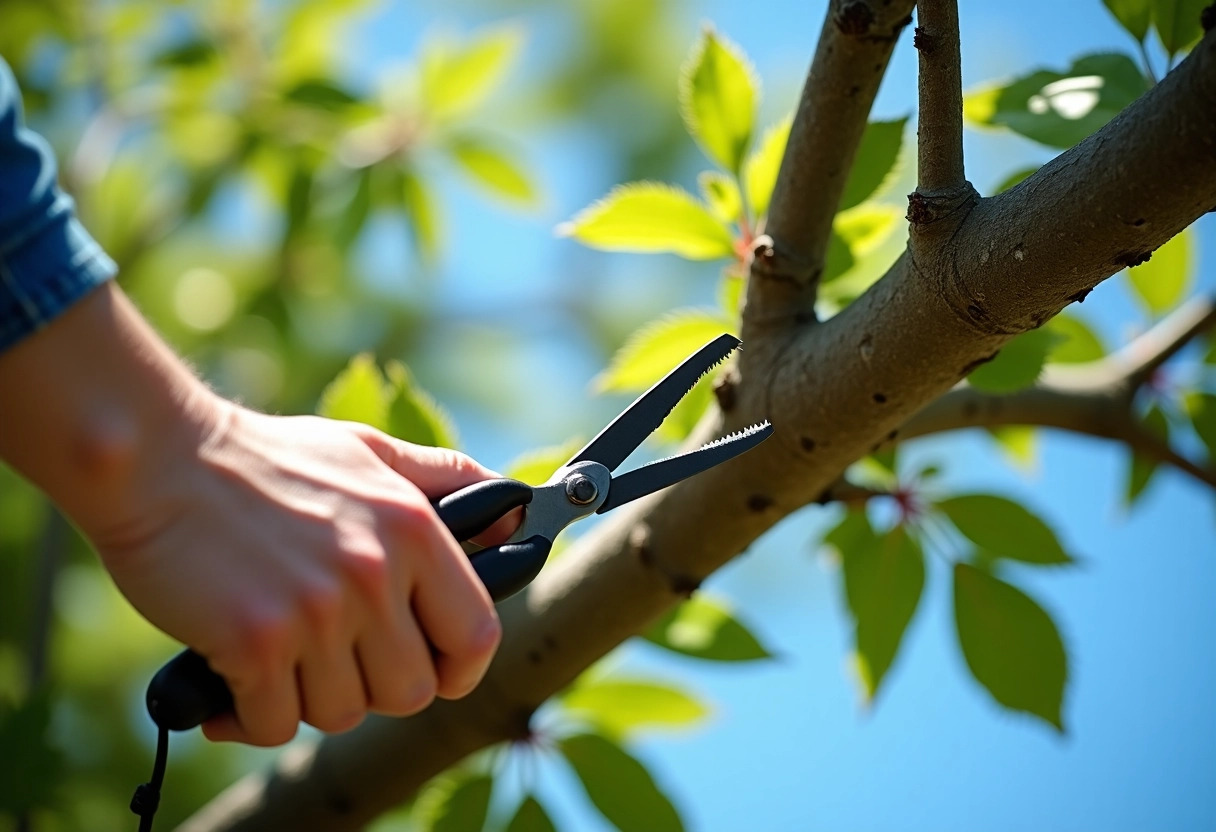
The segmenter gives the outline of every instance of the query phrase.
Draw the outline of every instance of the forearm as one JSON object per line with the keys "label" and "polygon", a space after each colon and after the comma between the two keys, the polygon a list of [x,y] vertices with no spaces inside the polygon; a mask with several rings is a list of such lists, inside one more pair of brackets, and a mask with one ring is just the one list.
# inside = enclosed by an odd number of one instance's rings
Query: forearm
{"label": "forearm", "polygon": [[95,288],[40,331],[0,353],[0,456],[44,491],[91,536],[138,534],[138,530],[122,529],[122,504],[144,489],[154,488],[163,462],[195,452],[214,425],[223,406],[158,337],[113,282]]}

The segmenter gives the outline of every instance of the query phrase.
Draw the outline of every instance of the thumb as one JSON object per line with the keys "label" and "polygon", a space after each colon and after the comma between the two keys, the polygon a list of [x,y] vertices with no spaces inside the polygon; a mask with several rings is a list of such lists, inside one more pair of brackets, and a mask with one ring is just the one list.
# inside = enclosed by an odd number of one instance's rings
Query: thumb
{"label": "thumb", "polygon": [[364,443],[398,474],[411,482],[430,499],[441,497],[461,488],[499,475],[462,453],[451,449],[419,445],[397,439],[360,423],[355,429]]}

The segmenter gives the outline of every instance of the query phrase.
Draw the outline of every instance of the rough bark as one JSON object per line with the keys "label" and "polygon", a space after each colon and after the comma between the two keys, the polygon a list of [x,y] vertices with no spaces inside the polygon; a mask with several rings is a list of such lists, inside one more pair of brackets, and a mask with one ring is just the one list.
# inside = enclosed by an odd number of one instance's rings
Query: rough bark
{"label": "rough bark", "polygon": [[[768,417],[777,429],[773,439],[741,458],[617,512],[581,538],[526,591],[501,607],[506,639],[483,685],[464,701],[442,702],[410,720],[377,719],[284,760],[274,772],[237,783],[186,825],[187,830],[355,829],[415,792],[426,780],[471,752],[525,734],[531,711],[623,640],[638,633],[787,514],[819,498],[854,460],[898,436],[901,427],[1016,334],[1040,325],[1109,276],[1159,246],[1216,204],[1216,33],[1210,33],[1170,75],[1105,127],[1005,194],[981,200],[962,178],[961,154],[952,162],[951,137],[943,137],[909,205],[910,245],[883,279],[839,315],[819,324],[811,312],[832,216],[892,43],[911,3],[833,2],[797,115],[764,242],[756,251],[744,315],[744,349],[732,378],[731,407],[706,419],[697,432],[702,439]],[[922,85],[922,113],[933,112],[943,130],[957,131],[957,57],[930,71],[935,81]],[[924,3],[925,22],[939,47],[948,39],[953,3]]]}

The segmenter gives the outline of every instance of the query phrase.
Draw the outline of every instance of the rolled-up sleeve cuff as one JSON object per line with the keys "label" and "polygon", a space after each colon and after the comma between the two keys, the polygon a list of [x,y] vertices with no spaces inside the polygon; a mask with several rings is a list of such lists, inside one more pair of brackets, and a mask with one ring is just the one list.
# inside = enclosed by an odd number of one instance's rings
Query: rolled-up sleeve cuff
{"label": "rolled-up sleeve cuff", "polygon": [[71,199],[61,193],[50,213],[49,221],[35,233],[23,239],[11,250],[0,250],[0,352],[46,325],[75,302],[117,273],[116,265],[84,228],[75,216]]}

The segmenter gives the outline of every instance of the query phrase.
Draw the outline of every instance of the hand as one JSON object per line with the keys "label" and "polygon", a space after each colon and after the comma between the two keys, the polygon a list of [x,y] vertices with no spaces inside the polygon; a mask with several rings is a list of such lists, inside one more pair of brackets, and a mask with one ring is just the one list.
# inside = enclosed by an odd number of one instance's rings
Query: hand
{"label": "hand", "polygon": [[100,554],[120,590],[148,620],[202,654],[233,690],[237,712],[208,722],[203,729],[208,738],[274,746],[292,738],[300,719],[326,731],[344,731],[357,725],[368,711],[404,716],[425,708],[436,695],[452,699],[467,694],[480,680],[499,641],[500,627],[489,597],[464,554],[433,513],[428,500],[493,475],[461,453],[403,443],[363,425],[308,417],[272,417],[216,400],[216,426],[195,454],[173,458],[145,489],[135,488],[126,511],[108,529],[92,532]]}
{"label": "hand", "polygon": [[[301,719],[329,732],[350,729],[370,710],[399,716],[422,710],[436,695],[450,699],[468,693],[482,677],[501,633],[491,601],[463,553],[433,512],[427,500],[493,475],[460,453],[406,444],[363,425],[308,417],[277,417],[254,413],[222,400],[206,389],[154,334],[116,286],[109,283],[81,300],[46,328],[0,355],[0,456],[50,495],[92,541],[121,591],[152,623],[201,653],[230,684],[237,711],[203,726],[209,738],[274,746],[292,738]],[[503,540],[518,522],[518,513],[478,538],[488,544]]]}

